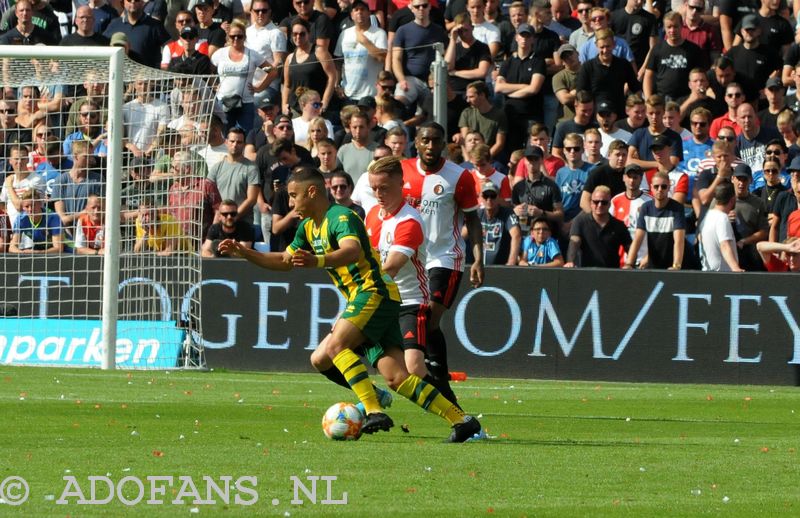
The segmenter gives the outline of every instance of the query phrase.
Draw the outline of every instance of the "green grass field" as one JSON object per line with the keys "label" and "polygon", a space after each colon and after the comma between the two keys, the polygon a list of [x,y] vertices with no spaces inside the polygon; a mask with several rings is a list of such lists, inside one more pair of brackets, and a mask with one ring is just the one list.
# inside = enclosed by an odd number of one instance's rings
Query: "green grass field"
{"label": "green grass field", "polygon": [[[459,445],[440,444],[449,431],[444,422],[397,398],[390,412],[397,425],[392,431],[345,443],[325,440],[320,427],[321,415],[330,404],[355,398],[318,375],[217,372],[124,372],[0,367],[3,425],[0,429],[0,479],[21,476],[29,485],[29,500],[20,506],[0,504],[0,516],[389,516],[600,516],[795,515],[800,512],[798,448],[800,444],[800,392],[791,387],[715,386],[470,379],[455,386],[465,409],[479,415],[492,439]],[[90,476],[106,476],[116,484],[125,477],[175,476],[160,505],[148,505],[150,485],[140,503],[127,507],[116,498],[107,505],[78,505],[79,496],[67,496],[68,505],[56,504],[68,484],[63,477],[73,477],[89,500]],[[255,491],[239,493],[251,506],[231,504],[196,505],[188,495],[183,506],[170,504],[181,488],[180,476],[189,476],[206,499],[204,476],[258,477]],[[316,505],[300,490],[304,505],[292,504],[294,475],[311,487],[309,476],[333,476],[331,499],[340,500],[346,491],[347,505],[325,504],[326,484],[319,481]],[[122,496],[134,500],[139,490],[129,481],[123,487]],[[108,487],[100,482],[97,498],[108,496]],[[16,494],[11,483],[4,490]],[[410,433],[399,430],[406,422]]]}

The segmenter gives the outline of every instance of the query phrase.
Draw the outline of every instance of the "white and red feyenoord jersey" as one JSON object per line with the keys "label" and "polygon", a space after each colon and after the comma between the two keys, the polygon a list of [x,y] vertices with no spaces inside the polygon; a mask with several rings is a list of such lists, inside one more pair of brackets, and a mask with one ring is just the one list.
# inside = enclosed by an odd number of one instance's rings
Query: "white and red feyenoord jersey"
{"label": "white and red feyenoord jersey", "polygon": [[380,206],[375,205],[367,215],[365,223],[372,246],[379,252],[383,264],[391,252],[398,252],[410,258],[396,275],[394,280],[399,289],[403,305],[418,304],[428,304],[429,300],[428,278],[425,266],[425,236],[423,221],[418,211],[405,203],[393,214],[386,214]]}
{"label": "white and red feyenoord jersey", "polygon": [[442,160],[442,166],[437,171],[427,172],[421,168],[418,159],[413,158],[402,161],[404,180],[403,193],[408,204],[417,209],[422,217],[426,234],[427,269],[438,267],[459,271],[464,271],[465,242],[461,235],[461,229],[464,224],[464,212],[477,211],[478,205],[475,183],[471,173],[448,160]]}

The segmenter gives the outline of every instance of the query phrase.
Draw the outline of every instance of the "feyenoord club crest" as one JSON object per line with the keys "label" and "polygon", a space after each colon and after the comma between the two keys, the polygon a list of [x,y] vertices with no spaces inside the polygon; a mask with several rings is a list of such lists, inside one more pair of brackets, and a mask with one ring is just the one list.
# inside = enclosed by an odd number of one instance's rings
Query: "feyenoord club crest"
{"label": "feyenoord club crest", "polygon": [[444,190],[444,186],[441,184],[436,184],[433,189],[434,194],[439,195],[441,195],[442,194]]}

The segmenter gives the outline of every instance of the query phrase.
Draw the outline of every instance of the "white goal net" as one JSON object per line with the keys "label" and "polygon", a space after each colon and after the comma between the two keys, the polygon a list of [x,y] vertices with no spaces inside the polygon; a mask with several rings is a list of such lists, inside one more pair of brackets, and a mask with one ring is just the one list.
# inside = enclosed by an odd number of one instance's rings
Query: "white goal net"
{"label": "white goal net", "polygon": [[0,154],[3,187],[0,196],[0,223],[2,279],[0,310],[0,364],[95,366],[148,369],[204,366],[200,312],[201,248],[203,235],[212,221],[219,194],[206,180],[207,138],[213,106],[214,77],[184,76],[144,67],[120,56],[119,49],[85,49],[69,48],[33,47],[0,47],[3,93],[0,103]]}

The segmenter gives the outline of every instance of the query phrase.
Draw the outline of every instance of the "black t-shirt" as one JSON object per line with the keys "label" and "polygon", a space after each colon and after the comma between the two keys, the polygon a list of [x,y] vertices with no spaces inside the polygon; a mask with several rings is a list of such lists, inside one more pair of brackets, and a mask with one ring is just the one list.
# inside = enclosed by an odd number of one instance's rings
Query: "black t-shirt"
{"label": "black t-shirt", "polygon": [[[40,8],[33,11],[32,16],[32,22],[35,28],[39,29],[48,35],[48,40],[54,42],[48,44],[58,44],[62,37],[60,29],[60,23],[56,14],[52,6],[43,3]],[[0,32],[10,31],[16,27],[18,20],[13,6],[10,10],[8,17],[3,16],[3,23],[0,27]]]}
{"label": "black t-shirt", "polygon": [[233,18],[233,14],[232,10],[228,7],[221,3],[217,7],[213,14],[212,19],[214,23],[222,24],[227,22],[228,23],[232,22]]}
{"label": "black t-shirt", "polygon": [[623,9],[619,9],[611,12],[610,22],[610,26],[614,33],[627,41],[635,57],[636,62],[639,67],[643,66],[648,52],[650,48],[649,42],[649,38],[658,36],[658,23],[656,17],[642,8],[630,15]]}
{"label": "black t-shirt", "polygon": [[598,126],[594,119],[586,125],[581,125],[575,122],[573,118],[569,120],[562,121],[557,124],[553,137],[552,147],[557,148],[563,148],[564,137],[570,133],[575,133],[582,135],[587,129],[599,127]]}
{"label": "black t-shirt", "polygon": [[68,35],[63,38],[60,43],[61,46],[109,46],[111,40],[99,33],[95,33],[90,36],[81,36],[77,32]]}
{"label": "black t-shirt", "polygon": [[[690,128],[690,117],[693,110],[701,107],[710,111],[712,115],[712,119],[720,116],[727,112],[726,108],[722,108],[722,112],[720,109],[719,103],[714,99],[710,97],[705,98],[694,102],[689,105],[686,111],[686,115],[681,122],[681,126],[685,128]],[[678,99],[678,104],[682,105],[688,96]]]}
{"label": "black t-shirt", "polygon": [[[387,32],[396,32],[400,26],[413,22],[415,18],[413,13],[409,7],[406,7],[395,12],[390,18],[387,24]],[[445,28],[445,18],[442,9],[430,7],[430,18],[431,22]]]}
{"label": "black t-shirt", "polygon": [[58,43],[50,33],[39,27],[34,26],[29,36],[23,36],[15,26],[0,36],[0,45],[37,45],[41,44],[48,45],[55,45]]}
{"label": "black t-shirt", "polygon": [[779,217],[779,229],[778,242],[784,241],[787,237],[787,224],[789,215],[800,207],[797,201],[795,194],[789,189],[778,194],[773,206],[771,212]]}
{"label": "black t-shirt", "polygon": [[[285,231],[279,234],[272,233],[271,244],[271,250],[279,251],[283,251],[289,246],[294,239],[300,220],[294,217],[294,220]],[[288,191],[284,188],[278,190],[275,194],[272,205],[272,209],[273,215],[285,216],[290,212]]]}
{"label": "black t-shirt", "polygon": [[171,38],[161,22],[147,15],[143,15],[135,25],[131,25],[126,19],[122,17],[112,20],[103,35],[109,38],[115,33],[120,32],[124,33],[127,37],[129,45],[129,57],[139,63],[155,68],[160,68],[161,56],[161,48]]}
{"label": "black t-shirt", "polygon": [[673,46],[662,40],[654,47],[647,65],[647,69],[655,73],[654,84],[656,92],[676,100],[691,93],[688,84],[689,74],[691,70],[702,66],[701,49],[695,44],[685,39],[679,46]]}
{"label": "black t-shirt", "polygon": [[760,43],[767,48],[773,49],[778,53],[783,46],[794,42],[794,31],[790,23],[784,18],[778,14],[768,17],[763,17],[759,14],[757,14],[761,28]]}
{"label": "black t-shirt", "polygon": [[[289,172],[289,168],[284,168],[286,171],[277,171],[281,166],[277,158],[270,154],[270,145],[265,145],[257,150],[255,163],[259,171],[263,191],[266,196],[272,190],[274,181],[284,182]],[[313,165],[314,161],[309,151],[305,148],[295,144],[294,149],[300,161],[297,165]]]}
{"label": "black t-shirt", "polygon": [[217,23],[214,23],[208,27],[204,28],[198,27],[198,38],[201,40],[205,40],[212,46],[220,48],[224,47],[226,43],[226,33],[222,30],[221,25]]}
{"label": "black t-shirt", "polygon": [[629,91],[636,91],[640,90],[640,85],[631,65],[627,60],[613,55],[611,65],[606,66],[601,63],[598,57],[589,60],[581,65],[576,80],[576,89],[593,92],[596,103],[606,99],[617,111],[618,120],[625,119],[625,87],[627,83]]}
{"label": "black t-shirt", "polygon": [[[492,64],[492,58],[489,47],[485,43],[475,40],[467,49],[460,43],[456,43],[455,70],[472,70],[478,68],[482,60]],[[451,76],[449,79],[451,86],[456,93],[463,94],[466,90],[467,85],[474,81],[474,79],[467,79]]]}
{"label": "black t-shirt", "polygon": [[780,193],[788,190],[791,188],[781,183],[776,184],[775,186],[765,185],[755,190],[753,194],[760,197],[764,203],[767,213],[772,213],[776,199]]}
{"label": "black t-shirt", "polygon": [[[539,32],[534,34],[534,38],[533,49],[536,56],[544,60],[553,58],[555,51],[561,46],[561,41],[557,33],[545,28]],[[547,75],[539,94],[544,95],[553,94],[552,83],[552,75]]]}
{"label": "black t-shirt", "polygon": [[747,49],[741,44],[731,48],[726,55],[731,58],[738,76],[742,78],[742,86],[747,100],[751,102],[758,99],[760,89],[762,89],[771,73],[782,68],[782,58],[778,49],[771,49],[761,45],[754,49]]}
{"label": "black t-shirt", "polygon": [[[544,59],[534,53],[530,53],[524,60],[516,55],[512,56],[503,63],[500,69],[499,73],[508,83],[517,84],[530,84],[533,75],[538,74],[546,76],[546,65]],[[537,94],[520,99],[510,98],[505,95],[505,103],[509,108],[513,109],[521,115],[527,118],[543,117],[543,103],[542,96]]]}
{"label": "black t-shirt", "polygon": [[632,134],[636,130],[641,127],[647,127],[647,120],[645,119],[642,126],[637,127],[637,128],[633,128],[629,123],[626,117],[619,119],[616,123],[616,127]]}
{"label": "black t-shirt", "polygon": [[581,267],[594,267],[619,268],[620,261],[619,256],[619,249],[621,245],[626,251],[632,240],[627,226],[621,221],[611,216],[604,227],[597,224],[591,214],[582,212],[572,221],[570,236],[577,236],[581,238],[580,257],[579,263]]}
{"label": "black t-shirt", "polygon": [[[312,11],[311,15],[308,21],[310,28],[309,40],[312,44],[312,46],[316,44],[316,39],[329,39],[328,51],[332,51],[336,43],[336,36],[333,24],[326,14],[316,11]],[[291,22],[296,17],[292,15],[285,18],[281,21],[279,27],[286,29],[288,34],[291,34]],[[292,38],[287,38],[287,52],[290,53],[294,51],[296,47],[290,40]]]}
{"label": "black t-shirt", "polygon": [[795,42],[790,45],[784,56],[783,62],[784,66],[788,66],[794,69],[799,62],[800,64],[800,45]]}
{"label": "black t-shirt", "polygon": [[552,179],[543,175],[540,178],[532,182],[526,178],[525,180],[517,182],[512,189],[512,205],[526,204],[533,205],[545,211],[552,211],[555,204],[562,201],[561,189]]}
{"label": "black t-shirt", "polygon": [[592,193],[597,186],[602,185],[609,187],[612,197],[620,193],[625,192],[625,186],[623,178],[624,173],[624,169],[617,170],[612,168],[606,163],[601,163],[589,171],[588,176],[583,188],[584,192]]}
{"label": "black t-shirt", "polygon": [[173,58],[168,65],[168,69],[173,72],[185,74],[200,75],[208,75],[212,74],[212,65],[209,57],[197,51],[195,51],[188,56],[181,56]]}
{"label": "black t-shirt", "polygon": [[731,17],[733,20],[733,27],[737,27],[743,17],[748,14],[757,12],[760,6],[760,0],[719,0],[718,8],[720,15],[725,15]]}
{"label": "black t-shirt", "polygon": [[220,257],[217,247],[218,243],[225,239],[233,239],[242,242],[251,242],[255,241],[255,230],[251,224],[241,221],[237,221],[234,230],[229,233],[225,231],[220,223],[215,223],[210,226],[206,237],[214,242],[212,248],[215,256]]}

